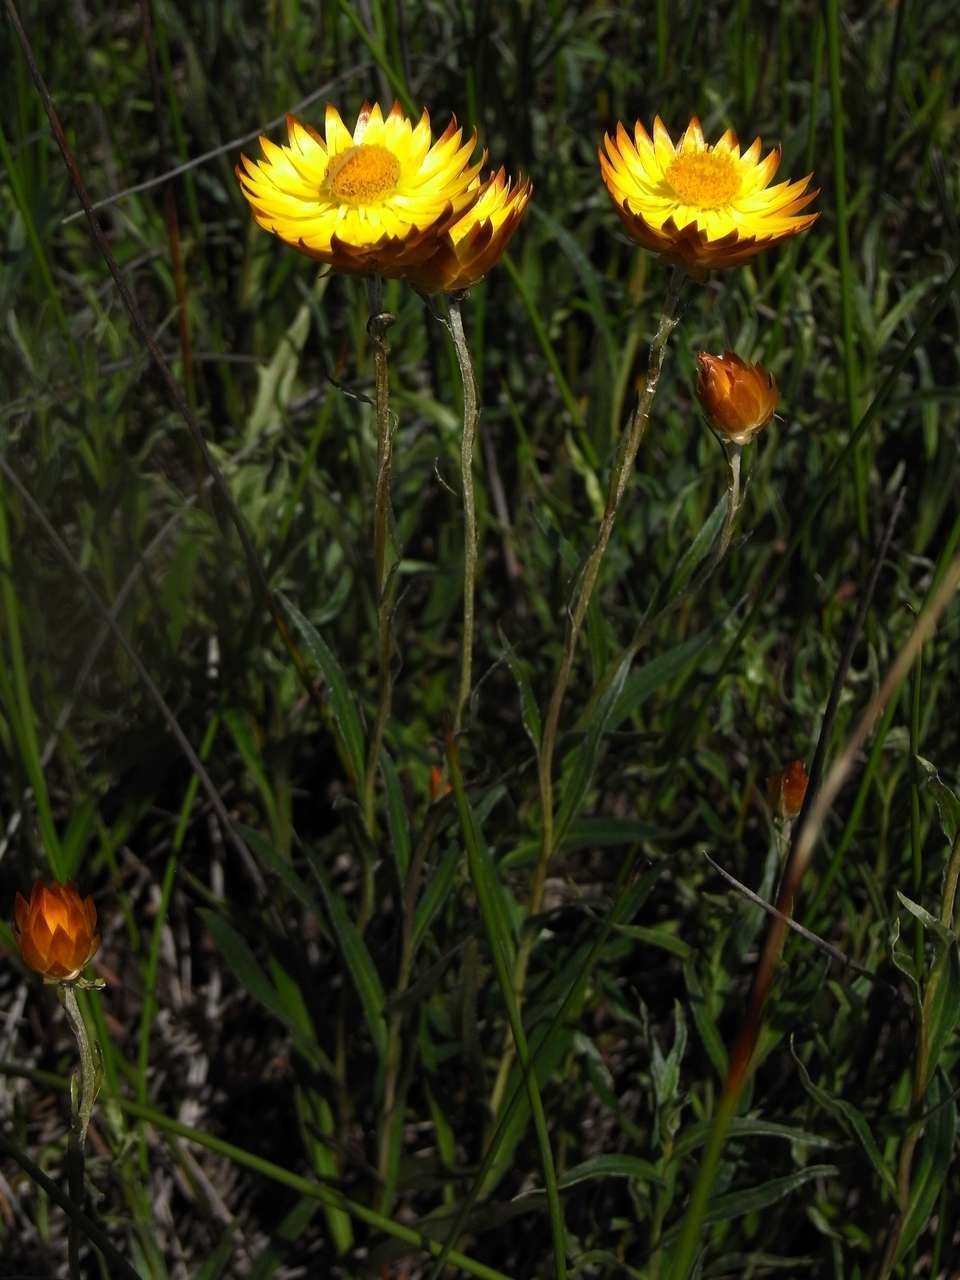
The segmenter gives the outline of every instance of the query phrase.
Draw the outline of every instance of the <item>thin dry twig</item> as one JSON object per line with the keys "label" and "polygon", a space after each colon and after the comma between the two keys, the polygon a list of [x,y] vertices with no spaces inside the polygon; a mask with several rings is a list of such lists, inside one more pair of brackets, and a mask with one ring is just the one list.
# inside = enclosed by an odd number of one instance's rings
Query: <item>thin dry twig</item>
{"label": "thin dry twig", "polygon": [[738,880],[712,857],[707,851],[703,850],[703,856],[740,894],[805,939],[848,968],[874,981],[884,981],[876,973],[853,960],[838,948],[804,927]]}

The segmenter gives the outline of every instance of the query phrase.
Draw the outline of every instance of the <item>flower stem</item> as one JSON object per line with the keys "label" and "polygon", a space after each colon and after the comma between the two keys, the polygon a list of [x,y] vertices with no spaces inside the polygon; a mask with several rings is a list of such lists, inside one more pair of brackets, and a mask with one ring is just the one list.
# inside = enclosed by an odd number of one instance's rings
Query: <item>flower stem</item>
{"label": "flower stem", "polygon": [[728,1081],[718,1102],[696,1180],[685,1213],[681,1235],[672,1258],[669,1280],[685,1280],[691,1269],[702,1232],[703,1222],[719,1163],[732,1120],[735,1115],[745,1077],[736,1082]]}
{"label": "flower stem", "polygon": [[[551,694],[540,742],[538,773],[541,807],[541,838],[539,854],[532,881],[527,910],[528,919],[538,914],[541,908],[548,865],[554,853],[553,761],[562,707],[571,674],[579,637],[627,486],[632,474],[638,451],[646,432],[663,364],[667,342],[678,321],[679,298],[686,275],[682,268],[675,266],[670,277],[667,294],[656,333],[650,346],[646,379],[633,412],[619,441],[611,473],[605,507],[593,546],[583,566],[568,615],[564,646]],[[518,948],[514,972],[514,987],[519,1005],[522,1000],[528,962],[535,938],[528,930]],[[491,1099],[491,1114],[496,1116],[507,1082],[512,1061],[511,1042],[507,1042],[502,1056]]]}
{"label": "flower stem", "polygon": [[[75,986],[71,983],[58,985],[58,994],[77,1042],[80,1058],[79,1072],[71,1080],[71,1120],[67,1163],[70,1200],[82,1212],[84,1205],[84,1143],[97,1091],[97,1076],[96,1065],[85,1022],[78,1005]],[[71,1216],[68,1243],[69,1264],[72,1280],[82,1280],[79,1251],[83,1233],[79,1220]]]}
{"label": "flower stem", "polygon": [[470,694],[472,674],[475,589],[477,561],[477,535],[475,500],[473,480],[473,452],[480,411],[474,369],[465,336],[461,312],[461,295],[455,294],[448,299],[448,328],[454,343],[463,387],[463,427],[461,443],[461,479],[464,531],[463,606],[460,677],[453,732],[460,733],[465,708]]}
{"label": "flower stem", "polygon": [[[394,318],[383,310],[383,281],[378,275],[368,277],[368,296],[369,308],[368,331],[373,342],[375,361],[377,452],[373,533],[378,632],[377,656],[378,666],[378,702],[369,742],[363,786],[362,808],[366,830],[371,839],[376,835],[376,782],[383,739],[392,704],[393,680],[391,664],[393,614],[396,595],[396,557],[393,536],[393,514],[391,502],[392,442],[389,402],[388,346],[385,334]],[[366,884],[361,919],[364,923],[372,908],[372,884]]]}
{"label": "flower stem", "polygon": [[743,503],[740,486],[742,446],[731,444],[725,454],[730,469],[727,503],[722,527],[707,557],[689,582],[661,607],[657,609],[658,597],[657,593],[641,618],[629,643],[608,666],[607,671],[593,690],[575,725],[576,732],[582,730],[595,704],[604,694],[617,671],[622,669],[624,662],[632,662],[654,629],[704,586],[720,564],[728,551],[737,517]]}

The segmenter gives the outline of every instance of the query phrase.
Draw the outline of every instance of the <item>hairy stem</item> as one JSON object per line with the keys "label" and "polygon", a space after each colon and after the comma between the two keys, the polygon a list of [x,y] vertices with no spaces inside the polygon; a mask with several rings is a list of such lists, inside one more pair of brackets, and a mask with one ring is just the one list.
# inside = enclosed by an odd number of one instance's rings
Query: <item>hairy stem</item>
{"label": "hairy stem", "polygon": [[473,450],[480,412],[473,365],[465,336],[461,312],[461,295],[454,294],[448,300],[448,328],[454,343],[463,387],[463,428],[461,442],[461,480],[464,533],[463,612],[460,676],[453,732],[459,733],[470,694],[472,675],[475,587],[477,563],[477,535],[473,472]]}
{"label": "hairy stem", "polygon": [[[378,668],[378,702],[369,742],[363,786],[362,805],[365,827],[372,839],[376,833],[376,783],[382,744],[392,705],[393,681],[391,664],[393,614],[396,595],[396,560],[393,542],[393,514],[391,501],[392,441],[389,401],[388,345],[385,334],[394,318],[383,311],[383,282],[378,275],[368,278],[369,319],[368,330],[373,343],[375,360],[377,453],[374,503],[373,540],[378,632],[377,654]],[[364,894],[364,902],[361,912],[361,925],[366,922],[372,909],[372,885],[367,884]]]}
{"label": "hairy stem", "polygon": [[[554,853],[553,763],[561,712],[571,675],[579,637],[638,452],[647,429],[669,338],[678,321],[678,305],[685,274],[682,268],[674,267],[657,330],[650,346],[646,378],[633,412],[619,441],[611,473],[605,506],[594,543],[580,573],[569,611],[563,650],[550,697],[541,738],[538,765],[538,777],[541,807],[541,838],[539,854],[532,881],[527,911],[528,918],[537,915],[541,908],[548,866]],[[514,986],[518,1002],[522,1001],[528,963],[534,939],[528,930],[518,948],[514,971]],[[511,1042],[507,1042],[502,1056],[491,1099],[491,1112],[495,1117],[503,1096],[512,1062]]]}
{"label": "hairy stem", "polygon": [[[96,1066],[86,1026],[79,1008],[74,984],[61,984],[57,991],[77,1042],[80,1058],[79,1072],[71,1082],[71,1120],[67,1162],[70,1199],[79,1211],[84,1209],[84,1143],[96,1095]],[[69,1266],[72,1280],[83,1280],[79,1252],[84,1233],[78,1219],[71,1216],[68,1241]]]}

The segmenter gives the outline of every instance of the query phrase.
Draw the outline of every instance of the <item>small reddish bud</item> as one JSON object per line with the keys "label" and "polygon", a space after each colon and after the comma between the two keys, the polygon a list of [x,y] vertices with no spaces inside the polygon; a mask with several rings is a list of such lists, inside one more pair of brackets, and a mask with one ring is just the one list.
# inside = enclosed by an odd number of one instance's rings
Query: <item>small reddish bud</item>
{"label": "small reddish bud", "polygon": [[435,803],[451,792],[452,788],[450,783],[445,779],[441,768],[435,765],[431,767],[428,784],[431,803]]}
{"label": "small reddish bud", "polygon": [[29,902],[18,892],[15,899],[14,932],[25,964],[42,975],[47,982],[74,981],[97,952],[101,940],[96,931],[97,912],[92,896],[83,900],[71,884],[37,882],[33,885]]}
{"label": "small reddish bud", "polygon": [[784,819],[791,819],[797,816],[802,808],[809,779],[802,760],[794,760],[782,770],[770,776],[767,781],[767,796],[770,806],[777,815]]}
{"label": "small reddish bud", "polygon": [[772,418],[779,400],[779,393],[774,376],[760,364],[750,364],[728,350],[721,357],[702,352],[697,356],[699,368],[697,395],[713,427],[723,436],[740,446],[746,445]]}

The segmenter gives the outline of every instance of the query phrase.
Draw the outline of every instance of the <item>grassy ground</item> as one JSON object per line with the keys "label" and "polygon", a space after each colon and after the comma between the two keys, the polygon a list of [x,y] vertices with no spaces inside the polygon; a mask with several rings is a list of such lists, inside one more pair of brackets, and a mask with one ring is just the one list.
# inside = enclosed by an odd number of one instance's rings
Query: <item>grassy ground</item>
{"label": "grassy ground", "polygon": [[[794,934],[785,944],[751,1072],[722,1149],[715,1120],[769,920],[706,857],[770,901],[788,841],[763,798],[766,775],[822,746],[827,777],[952,564],[960,538],[957,244],[960,37],[951,2],[566,4],[559,1],[88,5],[21,4],[22,18],[91,198],[115,197],[98,215],[124,281],[222,469],[260,570],[253,571],[197,445],[129,319],[79,208],[8,15],[2,28],[0,470],[0,903],[43,873],[75,881],[100,907],[104,991],[82,997],[103,1056],[103,1083],[87,1146],[88,1213],[140,1277],[428,1276],[427,1238],[458,1249],[445,1275],[667,1277],[686,1273],[677,1245],[709,1134],[720,1160],[696,1243],[703,1277],[960,1275],[955,1137],[960,974],[948,870],[959,832],[958,613],[950,604],[850,758],[851,770],[822,823],[794,916],[853,964]],[[395,697],[371,816],[359,785],[378,692],[371,528],[375,467],[373,361],[363,281],[328,275],[253,226],[232,169],[288,109],[317,124],[329,98],[351,119],[365,96],[478,127],[494,161],[533,175],[535,201],[504,262],[463,308],[484,407],[475,468],[481,537],[474,686],[457,752],[448,753],[461,650],[460,377],[442,320],[410,289],[387,285],[399,572],[394,632]],[[815,172],[821,218],[804,238],[685,291],[650,425],[591,607],[562,715],[554,787],[568,825],[530,919],[541,820],[534,739],[554,681],[576,569],[593,544],[612,449],[629,412],[667,286],[667,268],[629,243],[599,180],[595,150],[603,128],[659,113],[676,134],[696,111],[711,138],[727,127],[783,146],[783,175]],[[67,1275],[64,1156],[73,1043],[52,992],[24,971],[2,926],[0,1276]],[[730,553],[705,584],[694,573],[723,512],[727,465],[693,398],[696,352],[731,348],[775,371],[781,412],[745,456],[746,500]],[[643,638],[629,671],[618,660],[646,608],[696,584]],[[522,1019],[539,1089],[523,1085],[510,1018]],[[265,604],[264,580],[282,603],[300,673]],[[79,1275],[121,1275],[83,1243]],[[519,1015],[512,985],[517,951],[530,957]],[[871,595],[868,585],[899,497],[902,504]],[[130,647],[108,630],[96,592]]]}

